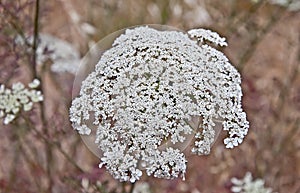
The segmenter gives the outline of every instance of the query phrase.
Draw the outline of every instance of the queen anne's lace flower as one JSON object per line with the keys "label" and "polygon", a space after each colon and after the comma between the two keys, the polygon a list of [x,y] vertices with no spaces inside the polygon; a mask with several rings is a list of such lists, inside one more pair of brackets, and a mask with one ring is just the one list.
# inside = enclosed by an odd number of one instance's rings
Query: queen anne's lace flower
{"label": "queen anne's lace flower", "polygon": [[32,82],[28,84],[29,89],[25,88],[24,84],[23,84],[19,82],[12,85],[12,89],[7,88],[6,89],[4,85],[0,85],[0,118],[4,118],[3,124],[8,124],[15,119],[18,113],[23,109],[24,111],[28,111],[32,109],[33,105],[34,102],[38,102],[43,100],[43,96],[41,92],[42,91],[34,90],[39,86],[40,82],[37,78]]}
{"label": "queen anne's lace flower", "polygon": [[[45,34],[41,33],[39,35],[38,41],[39,40],[38,46],[36,51],[37,57],[37,64],[42,65],[47,61],[50,60],[54,63],[51,66],[51,71],[57,73],[62,73],[66,72],[71,73],[75,75],[80,63],[80,55],[79,51],[75,47],[75,46],[68,42],[64,40],[58,38],[49,34]],[[16,43],[23,45],[25,44],[24,40],[20,37],[16,38]],[[31,37],[28,37],[28,41],[32,44],[33,44],[33,36],[29,36]]]}
{"label": "queen anne's lace flower", "polygon": [[[240,74],[229,62],[225,55],[205,43],[203,39],[223,46],[227,45],[224,38],[213,32],[201,29],[188,31],[190,35],[175,31],[160,31],[147,27],[140,27],[129,30],[116,39],[111,48],[103,54],[94,71],[83,81],[79,97],[74,99],[70,110],[70,119],[75,129],[81,134],[89,134],[96,129],[96,141],[103,153],[100,166],[104,165],[117,180],[134,182],[139,179],[144,169],[147,174],[169,179],[184,175],[186,171],[186,159],[183,153],[173,146],[163,146],[166,140],[173,144],[183,143],[188,135],[193,135],[195,144],[191,151],[199,155],[209,154],[211,145],[214,141],[215,133],[214,128],[217,122],[222,122],[224,130],[228,131],[228,136],[224,141],[227,148],[232,148],[240,144],[247,133],[249,125],[241,105],[242,96]],[[190,121],[195,117],[201,117],[202,122],[195,128],[191,126]]]}
{"label": "queen anne's lace flower", "polygon": [[248,171],[243,179],[232,178],[231,181],[233,183],[233,187],[231,189],[232,192],[237,193],[272,193],[272,189],[270,188],[265,188],[264,185],[264,180],[260,179],[253,180],[252,174],[249,172]]}

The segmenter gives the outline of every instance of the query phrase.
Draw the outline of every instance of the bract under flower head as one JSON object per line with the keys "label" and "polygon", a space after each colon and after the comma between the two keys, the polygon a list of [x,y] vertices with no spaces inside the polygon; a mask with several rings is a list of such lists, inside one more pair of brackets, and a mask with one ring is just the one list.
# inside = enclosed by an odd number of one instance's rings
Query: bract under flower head
{"label": "bract under flower head", "polygon": [[[180,148],[175,145],[185,143],[189,136],[193,137],[194,144],[191,151],[199,155],[208,154],[215,137],[215,126],[221,122],[224,130],[228,131],[228,137],[223,141],[228,149],[239,145],[247,133],[249,125],[241,105],[242,92],[240,85],[241,81],[240,74],[229,62],[223,53],[206,44],[203,39],[223,46],[227,45],[224,38],[220,37],[217,33],[206,30],[191,30],[189,34],[176,31],[161,31],[148,27],[138,27],[133,29],[129,29],[115,40],[111,48],[104,52],[95,68],[82,83],[79,96],[73,100],[70,112],[70,119],[75,129],[81,134],[89,134],[96,129],[96,142],[103,153],[100,166],[104,165],[117,180],[134,182],[139,179],[144,169],[147,175],[169,179],[184,175],[186,171],[186,159]],[[198,120],[196,125],[194,119]]]}

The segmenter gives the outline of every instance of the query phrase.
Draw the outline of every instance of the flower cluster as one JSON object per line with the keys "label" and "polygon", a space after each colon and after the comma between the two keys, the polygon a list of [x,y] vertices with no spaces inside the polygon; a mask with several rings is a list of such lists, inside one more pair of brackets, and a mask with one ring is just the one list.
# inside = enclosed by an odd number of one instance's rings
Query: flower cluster
{"label": "flower cluster", "polygon": [[[54,63],[51,66],[51,71],[53,72],[60,73],[67,72],[71,73],[75,75],[79,66],[80,62],[80,54],[78,50],[75,46],[68,42],[51,35],[47,34],[40,34],[39,37],[40,42],[39,43],[37,50],[37,54],[39,63],[42,64],[49,59]],[[49,51],[47,52],[49,53],[44,54],[45,50]]]}
{"label": "flower cluster", "polygon": [[227,46],[227,43],[225,38],[224,37],[220,37],[216,32],[213,32],[209,30],[205,29],[193,29],[189,31],[188,30],[188,34],[192,37],[190,38],[197,38],[199,42],[204,42],[204,40],[207,40],[221,46]]}
{"label": "flower cluster", "polygon": [[272,189],[270,188],[265,188],[264,185],[264,180],[260,179],[253,180],[252,174],[249,172],[248,171],[243,179],[232,178],[231,181],[233,183],[233,187],[231,189],[232,192],[237,193],[272,193]]}
{"label": "flower cluster", "polygon": [[[227,45],[224,39],[214,32],[200,29],[188,31],[188,34],[176,31],[160,31],[147,27],[138,27],[133,29],[129,29],[115,40],[111,48],[104,52],[94,71],[83,81],[79,96],[73,100],[70,110],[70,119],[75,129],[81,134],[89,135],[95,131],[96,141],[103,153],[100,166],[104,165],[117,180],[134,182],[140,178],[144,169],[146,174],[161,178],[171,179],[180,176],[184,177],[186,170],[186,159],[180,148],[176,148],[176,144],[183,144],[189,136],[193,137],[194,145],[191,151],[199,155],[208,154],[215,137],[215,125],[221,121],[224,130],[228,131],[228,135],[224,142],[227,148],[232,148],[241,144],[247,132],[249,125],[241,105],[242,91],[240,85],[241,81],[240,74],[229,62],[223,53],[206,44],[204,40],[223,46]],[[202,121],[197,124],[191,124],[195,117]]]}
{"label": "flower cluster", "polygon": [[[58,38],[49,34],[45,34],[41,33],[39,35],[39,41],[38,46],[36,51],[37,57],[37,64],[42,65],[49,60],[50,60],[54,63],[51,65],[51,71],[57,73],[62,73],[67,72],[75,75],[79,66],[80,62],[80,55],[79,51],[75,47],[75,46],[68,42],[64,40]],[[20,37],[16,38],[16,43],[23,45],[25,44],[24,40]],[[28,39],[29,43],[33,44],[33,36],[29,36]]]}
{"label": "flower cluster", "polygon": [[28,111],[32,109],[33,107],[33,103],[38,102],[43,100],[43,96],[41,92],[42,91],[34,90],[39,86],[40,82],[37,78],[33,82],[29,83],[28,86],[30,88],[25,88],[24,84],[20,83],[21,82],[15,83],[13,84],[11,89],[7,88],[6,89],[4,85],[0,85],[0,118],[4,118],[3,124],[8,124],[15,119],[18,113],[23,109],[24,111]]}

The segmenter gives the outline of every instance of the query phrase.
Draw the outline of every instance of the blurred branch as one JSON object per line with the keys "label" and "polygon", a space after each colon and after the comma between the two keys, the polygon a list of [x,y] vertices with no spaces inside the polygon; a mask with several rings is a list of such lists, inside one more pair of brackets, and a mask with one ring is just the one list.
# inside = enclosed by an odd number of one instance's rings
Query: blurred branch
{"label": "blurred branch", "polygon": [[279,146],[279,148],[277,152],[276,151],[276,155],[280,155],[285,148],[286,147],[288,146],[288,143],[292,142],[291,140],[296,133],[298,132],[300,123],[300,118],[298,118],[294,123],[292,129],[287,134],[281,142]]}
{"label": "blurred branch", "polygon": [[[133,192],[135,185],[135,181],[134,183],[130,183],[129,186],[130,186],[129,189],[128,193],[133,193]],[[121,183],[122,185],[122,193],[127,193],[126,190],[126,186],[127,182],[123,182]]]}
{"label": "blurred branch", "polygon": [[133,193],[134,187],[135,187],[135,183],[131,183],[130,186],[130,188],[129,193]]}
{"label": "blurred branch", "polygon": [[34,25],[34,29],[33,44],[32,49],[33,47],[33,59],[32,63],[33,61],[32,67],[33,65],[32,70],[33,76],[34,78],[37,77],[36,66],[37,60],[36,62],[37,58],[37,54],[36,52],[38,44],[37,39],[38,41],[39,25],[39,11],[40,7],[39,2],[40,4],[40,0],[36,0],[35,8]]}
{"label": "blurred branch", "polygon": [[253,21],[253,19],[252,17],[258,13],[256,12],[268,3],[265,1],[259,1],[258,3],[254,3],[248,12],[246,12],[246,14],[241,17],[234,23],[234,18],[238,16],[236,15],[237,11],[237,1],[239,0],[235,0],[231,3],[233,4],[232,6],[233,8],[230,15],[228,21],[229,19],[228,25],[227,23],[228,34],[233,34],[237,33],[239,27],[243,25],[246,26],[250,23],[249,22]]}
{"label": "blurred branch", "polygon": [[51,144],[56,146],[58,148],[59,152],[61,152],[64,156],[74,167],[80,171],[80,172],[85,173],[84,169],[82,169],[69,155],[62,149],[64,148],[61,148],[60,142],[58,142],[52,143],[51,141]]}
{"label": "blurred branch", "polygon": [[[25,162],[28,165],[29,171],[34,172],[36,168],[38,160],[37,154],[38,153],[32,154],[36,156],[33,161],[30,157],[26,151],[25,149],[26,145],[31,144],[24,141],[23,140],[24,137],[20,131],[20,128],[17,132],[18,142],[19,140],[20,146],[20,154],[22,154]],[[42,189],[41,184],[40,178],[33,178],[33,180],[35,184],[39,191],[40,193]],[[29,147],[28,150],[33,150],[32,147]],[[29,128],[24,128],[27,129]],[[40,166],[42,165],[37,165]],[[21,126],[20,127],[21,129]]]}
{"label": "blurred branch", "polygon": [[[39,22],[40,4],[40,0],[36,0],[35,3],[34,27],[33,41],[32,44],[32,64],[29,64],[32,74],[32,79],[37,78],[37,51],[38,47],[39,29]],[[53,161],[53,154],[51,145],[48,140],[45,140],[44,147],[45,147],[46,159],[46,170],[48,178],[48,192],[52,192],[53,182],[53,178],[52,173],[53,169],[51,168]],[[40,116],[42,125],[42,129],[45,134],[45,136],[48,136],[47,121],[46,122],[45,109],[45,98],[44,96],[44,101],[40,103]],[[44,87],[43,80],[40,80],[41,82],[40,90],[44,93],[45,93],[45,89]],[[44,67],[42,67],[42,71],[39,77],[43,77],[43,73]],[[34,125],[33,126],[32,123],[30,128],[32,128],[36,129]]]}
{"label": "blurred branch", "polygon": [[242,72],[244,67],[251,58],[255,52],[257,47],[261,41],[276,24],[282,17],[283,16],[283,12],[276,12],[276,13],[272,15],[271,19],[269,21],[265,26],[260,32],[261,33],[255,33],[251,39],[250,46],[245,50],[240,59],[238,63],[238,69]]}
{"label": "blurred branch", "polygon": [[[11,159],[11,168],[9,173],[10,173],[8,184],[9,185],[5,188],[5,192],[10,192],[12,189],[16,180],[17,172],[17,163],[19,162],[20,156],[20,147],[21,145],[19,140],[17,140],[15,145],[14,146],[14,156],[12,161]],[[16,128],[12,128],[12,138],[16,140],[17,139],[17,135],[18,129]]]}
{"label": "blurred branch", "polygon": [[60,142],[56,141],[50,141],[50,139],[44,136],[41,132],[36,129],[29,119],[23,116],[23,117],[28,125],[29,125],[29,128],[34,130],[35,132],[45,143],[50,145],[56,147],[61,154],[64,155],[65,158],[77,169],[81,172],[84,173],[85,171],[70,157],[67,152],[65,152],[61,146]]}
{"label": "blurred branch", "polygon": [[[9,9],[7,4],[1,1],[0,1],[0,8],[4,9],[3,10],[3,14],[0,14],[0,16],[3,21],[7,21],[8,25],[9,25],[16,31],[18,35],[20,35],[26,46],[31,47],[32,47],[31,43],[28,42],[23,29],[22,28],[18,23],[19,19],[16,15],[16,13],[12,12],[11,12],[10,7]],[[1,30],[3,30],[2,28]]]}

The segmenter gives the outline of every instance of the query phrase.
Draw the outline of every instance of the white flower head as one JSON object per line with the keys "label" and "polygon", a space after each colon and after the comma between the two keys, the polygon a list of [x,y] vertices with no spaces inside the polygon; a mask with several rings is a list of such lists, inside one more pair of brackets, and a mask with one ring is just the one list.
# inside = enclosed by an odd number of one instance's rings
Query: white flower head
{"label": "white flower head", "polygon": [[117,180],[134,182],[139,179],[145,169],[146,174],[161,178],[172,179],[180,176],[183,178],[186,171],[186,158],[179,146],[192,138],[194,142],[194,146],[191,151],[197,155],[209,154],[211,146],[215,138],[215,127],[221,122],[228,135],[224,142],[227,148],[232,148],[241,144],[248,130],[249,125],[241,105],[242,92],[240,85],[241,81],[240,74],[229,62],[223,53],[208,45],[202,40],[206,40],[222,46],[228,45],[223,38],[214,32],[201,29],[188,31],[188,34],[177,31],[161,31],[148,27],[138,27],[131,29],[127,29],[125,33],[116,38],[111,48],[105,51],[95,68],[82,83],[81,89],[78,97],[73,100],[70,110],[70,119],[75,129],[81,134],[89,134],[94,132],[96,136],[96,142],[103,153],[100,166],[104,165]]}
{"label": "white flower head", "polygon": [[[43,65],[46,61],[50,60],[53,62],[51,66],[51,71],[57,73],[63,73],[67,72],[75,75],[78,69],[80,62],[80,52],[75,46],[70,43],[66,41],[49,34],[40,33],[38,38],[39,42],[36,52],[37,56],[37,65]],[[15,42],[19,44],[24,44],[24,40],[19,36]],[[40,84],[37,79],[28,87],[37,86]],[[32,36],[28,37],[28,42],[32,43],[34,38]]]}
{"label": "white flower head", "polygon": [[273,189],[264,187],[264,183],[265,183],[263,179],[258,179],[254,180],[251,173],[249,172],[248,171],[243,179],[232,178],[231,181],[233,184],[231,191],[235,193],[272,193],[272,190]]}
{"label": "white flower head", "polygon": [[43,96],[41,92],[42,91],[35,90],[38,86],[40,83],[40,81],[36,79],[32,81],[34,82],[29,83],[28,86],[30,88],[26,88],[24,84],[19,82],[13,84],[11,89],[7,88],[6,89],[4,85],[0,85],[0,118],[4,118],[3,122],[4,124],[8,124],[14,120],[17,116],[18,113],[23,109],[24,111],[28,111],[32,109],[33,107],[33,103],[35,102],[39,102],[43,100]]}

